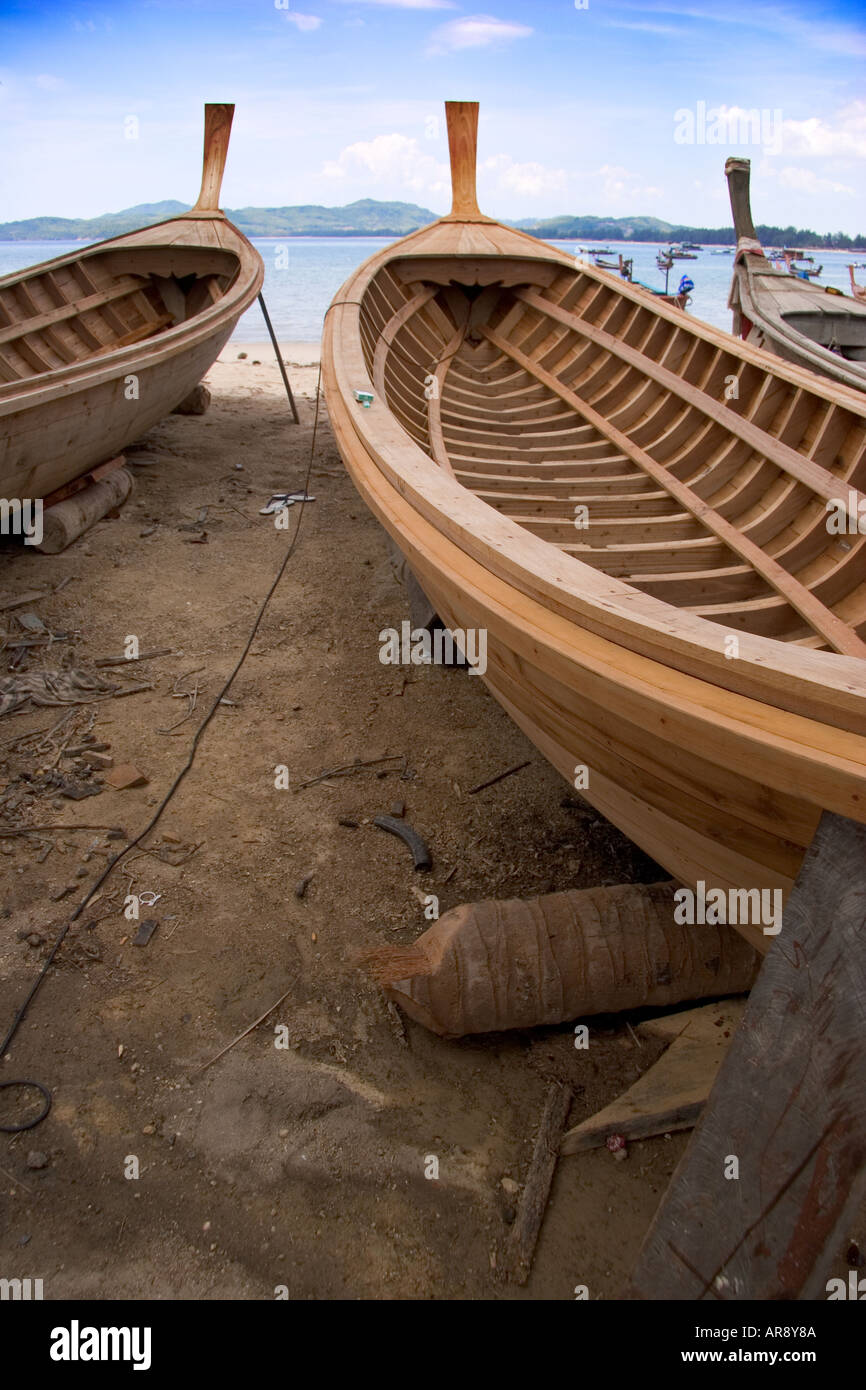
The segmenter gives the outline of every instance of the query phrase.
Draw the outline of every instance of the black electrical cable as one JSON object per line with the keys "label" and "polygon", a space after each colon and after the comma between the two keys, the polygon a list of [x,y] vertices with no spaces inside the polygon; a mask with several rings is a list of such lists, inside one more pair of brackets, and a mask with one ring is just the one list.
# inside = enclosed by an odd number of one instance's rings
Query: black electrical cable
{"label": "black electrical cable", "polygon": [[[0,1060],[4,1057],[31,1003],[42,984],[69,930],[116,867],[155,827],[180,784],[192,767],[200,740],[237,676],[249,652],[269,603],[279,584],[296,547],[308,494],[317,439],[321,381],[321,364],[320,360],[316,390],[314,421],[310,453],[297,522],[285,555],[275,577],[258,611],[245,646],[232,671],[214,700],[194,735],[186,762],[180,770],[148,823],[141,832],[113,858],[62,927],[42,968],[17,1012],[0,1048]],[[45,1119],[51,1107],[51,1094],[42,1083],[34,1080],[8,1080],[0,1083],[0,1089],[19,1087],[39,1090],[46,1102],[42,1111],[35,1119],[16,1125],[0,1124],[0,1132],[13,1133],[32,1128]]]}

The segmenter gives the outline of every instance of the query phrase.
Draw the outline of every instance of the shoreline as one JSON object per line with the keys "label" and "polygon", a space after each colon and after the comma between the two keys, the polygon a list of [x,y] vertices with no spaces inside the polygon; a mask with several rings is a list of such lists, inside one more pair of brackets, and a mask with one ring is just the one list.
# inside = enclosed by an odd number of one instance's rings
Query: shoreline
{"label": "shoreline", "polygon": [[[216,360],[221,366],[248,360],[253,364],[268,365],[274,362],[274,351],[270,338],[251,339],[248,335],[241,339],[230,338]],[[321,340],[281,340],[279,344],[284,365],[297,368],[317,367],[321,359]],[[241,357],[242,352],[246,354],[246,358]]]}

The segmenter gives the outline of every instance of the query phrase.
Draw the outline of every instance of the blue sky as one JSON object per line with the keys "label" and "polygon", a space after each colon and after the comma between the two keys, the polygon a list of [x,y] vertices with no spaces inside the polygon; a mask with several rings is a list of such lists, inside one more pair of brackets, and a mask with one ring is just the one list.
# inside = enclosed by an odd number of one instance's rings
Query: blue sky
{"label": "blue sky", "polygon": [[[722,167],[729,152],[751,157],[756,221],[866,233],[866,7],[851,0],[767,3],[762,0],[590,0],[584,9],[566,0],[343,0],[115,0],[111,3],[47,0],[6,0],[0,24],[0,221],[37,215],[88,216],[166,197],[193,201],[198,189],[203,101],[232,99],[238,106],[222,201],[225,206],[343,203],[365,196],[416,202],[442,212],[449,206],[443,99],[480,100],[479,193],[484,212],[515,218],[564,212],[618,215],[640,212],[694,225],[727,225],[729,214]],[[135,116],[139,138],[125,137]]]}

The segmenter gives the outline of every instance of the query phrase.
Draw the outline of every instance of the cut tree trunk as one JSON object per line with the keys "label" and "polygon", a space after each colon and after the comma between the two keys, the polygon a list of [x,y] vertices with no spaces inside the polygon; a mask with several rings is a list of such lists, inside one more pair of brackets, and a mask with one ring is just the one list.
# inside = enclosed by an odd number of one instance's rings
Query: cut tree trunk
{"label": "cut tree trunk", "polygon": [[686,926],[674,922],[674,883],[651,885],[627,885],[568,891],[527,900],[491,901],[463,905],[448,912],[410,947],[385,947],[363,953],[360,963],[408,1015],[444,1037],[560,1023],[590,1015],[742,993],[751,988],[761,957],[740,935],[726,926]]}

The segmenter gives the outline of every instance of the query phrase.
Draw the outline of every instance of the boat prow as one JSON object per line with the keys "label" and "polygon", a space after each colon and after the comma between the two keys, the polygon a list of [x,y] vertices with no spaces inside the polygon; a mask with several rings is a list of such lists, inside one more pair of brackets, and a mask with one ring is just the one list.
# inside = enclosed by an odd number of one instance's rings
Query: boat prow
{"label": "boat prow", "polygon": [[218,207],[234,107],[229,104],[206,105],[202,188],[196,205],[188,213],[81,249],[0,279],[0,491],[7,497],[42,499],[120,451],[178,405],[214,362],[240,317],[260,292],[264,271],[260,255]]}
{"label": "boat prow", "polygon": [[[322,360],[326,399],[341,454],[359,492],[397,544],[441,620],[452,630],[487,633],[486,685],[546,758],[596,807],[684,884],[788,893],[823,808],[866,822],[866,536],[856,528],[866,506],[866,398],[697,321],[624,281],[480,215],[474,195],[474,105],[447,105],[455,201],[450,216],[375,253],[341,287],[326,316]],[[748,921],[739,928],[764,950],[772,939]]]}
{"label": "boat prow", "polygon": [[737,243],[729,301],[733,314],[733,331],[747,341],[852,388],[866,391],[866,302],[845,296],[835,289],[812,284],[809,277],[818,275],[823,267],[800,274],[789,274],[790,255],[783,270],[768,260],[756,235],[750,207],[750,160],[730,157],[725,166]]}

